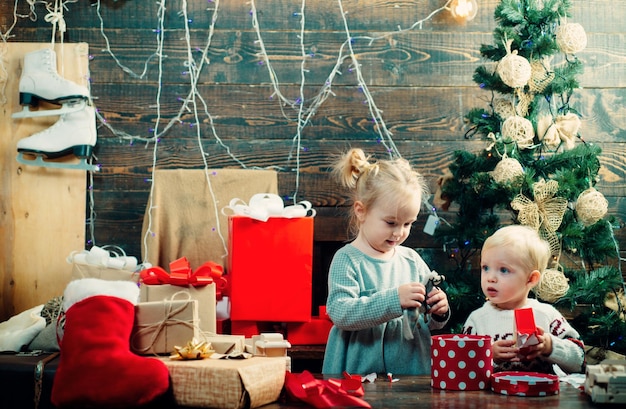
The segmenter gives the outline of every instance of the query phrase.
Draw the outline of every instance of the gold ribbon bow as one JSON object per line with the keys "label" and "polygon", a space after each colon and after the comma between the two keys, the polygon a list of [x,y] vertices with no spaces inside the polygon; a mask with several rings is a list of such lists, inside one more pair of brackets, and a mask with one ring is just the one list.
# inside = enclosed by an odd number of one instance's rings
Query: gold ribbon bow
{"label": "gold ribbon bow", "polygon": [[537,125],[537,131],[539,139],[543,141],[548,146],[552,148],[557,148],[562,141],[565,145],[566,149],[571,150],[570,149],[574,148],[575,140],[581,125],[580,118],[575,114],[571,112],[565,115],[558,116],[554,121],[551,115],[544,116],[539,119]]}
{"label": "gold ribbon bow", "polygon": [[562,223],[563,216],[567,207],[567,199],[554,196],[558,189],[558,182],[554,180],[547,181],[541,180],[534,184],[533,189],[534,201],[519,193],[510,204],[514,210],[518,210],[518,220],[521,224],[530,226],[537,230],[540,234],[549,244],[553,255],[557,255],[560,251],[560,244],[556,231]]}

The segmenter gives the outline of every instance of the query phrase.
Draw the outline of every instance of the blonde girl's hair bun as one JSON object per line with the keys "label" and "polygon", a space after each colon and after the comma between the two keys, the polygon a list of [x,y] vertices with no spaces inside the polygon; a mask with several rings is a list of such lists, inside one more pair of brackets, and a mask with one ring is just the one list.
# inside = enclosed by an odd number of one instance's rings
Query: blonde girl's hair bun
{"label": "blonde girl's hair bun", "polygon": [[333,170],[333,172],[340,183],[347,188],[354,189],[358,180],[364,173],[369,172],[378,168],[379,165],[370,163],[370,157],[365,155],[362,149],[354,148],[348,151],[336,164]]}

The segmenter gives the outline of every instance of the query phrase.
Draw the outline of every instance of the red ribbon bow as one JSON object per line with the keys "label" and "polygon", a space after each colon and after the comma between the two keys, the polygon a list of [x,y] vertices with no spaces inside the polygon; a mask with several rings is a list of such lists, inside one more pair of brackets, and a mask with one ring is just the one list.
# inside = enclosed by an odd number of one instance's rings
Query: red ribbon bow
{"label": "red ribbon bow", "polygon": [[316,408],[322,409],[340,407],[356,407],[371,408],[371,405],[359,397],[364,395],[361,379],[360,375],[351,375],[346,372],[343,373],[344,379],[333,379],[323,380],[315,379],[311,373],[306,370],[299,374],[286,372],[285,387],[288,394],[291,397],[305,402]]}
{"label": "red ribbon bow", "polygon": [[223,267],[216,263],[210,261],[203,264],[193,272],[186,257],[182,257],[170,263],[169,267],[170,271],[169,275],[162,267],[152,267],[145,269],[140,272],[140,277],[143,283],[150,285],[168,284],[180,286],[185,286],[189,285],[196,286],[202,286],[216,282],[216,291],[220,296],[227,285],[227,281],[223,274]]}

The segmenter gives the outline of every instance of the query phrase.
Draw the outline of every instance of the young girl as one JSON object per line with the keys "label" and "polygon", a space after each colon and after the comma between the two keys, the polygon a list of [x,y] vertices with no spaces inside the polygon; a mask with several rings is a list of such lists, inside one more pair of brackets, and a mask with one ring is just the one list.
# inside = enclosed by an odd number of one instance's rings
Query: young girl
{"label": "young girl", "polygon": [[353,198],[351,227],[357,238],[337,251],[330,266],[327,311],[334,325],[329,334],[322,370],[323,374],[340,374],[344,371],[354,374],[380,373],[385,374],[430,374],[430,330],[442,328],[449,318],[449,308],[446,294],[435,286],[427,293],[426,288],[431,271],[415,250],[401,245],[407,238],[420,210],[422,197],[427,192],[423,179],[404,159],[382,160],[371,163],[361,149],[351,149],[335,164],[334,173],[342,184],[354,192]]}
{"label": "young girl", "polygon": [[[546,269],[551,255],[548,243],[540,238],[539,234],[531,227],[519,225],[512,225],[501,228],[485,241],[481,254],[481,288],[488,300],[483,306],[470,314],[464,326],[463,332],[469,334],[488,335],[492,337],[492,346],[494,362],[494,372],[509,370],[554,373],[552,366],[556,364],[565,372],[582,372],[584,363],[584,347],[578,333],[553,306],[528,298],[530,290],[539,282],[542,272]],[[514,331],[514,309],[532,308],[538,334],[539,344],[525,348],[521,351],[516,346]]]}

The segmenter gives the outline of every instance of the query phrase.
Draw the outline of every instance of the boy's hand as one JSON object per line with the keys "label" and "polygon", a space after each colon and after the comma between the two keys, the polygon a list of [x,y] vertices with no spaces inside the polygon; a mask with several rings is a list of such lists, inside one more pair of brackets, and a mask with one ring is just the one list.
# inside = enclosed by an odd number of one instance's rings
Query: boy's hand
{"label": "boy's hand", "polygon": [[529,347],[523,348],[519,351],[522,359],[527,360],[531,360],[541,355],[548,356],[552,353],[552,340],[550,334],[546,334],[544,330],[540,327],[537,327],[538,337],[539,343],[535,345]]}
{"label": "boy's hand", "polygon": [[516,340],[497,340],[492,345],[493,358],[496,363],[507,361],[520,361],[518,356],[519,350],[516,346]]}

